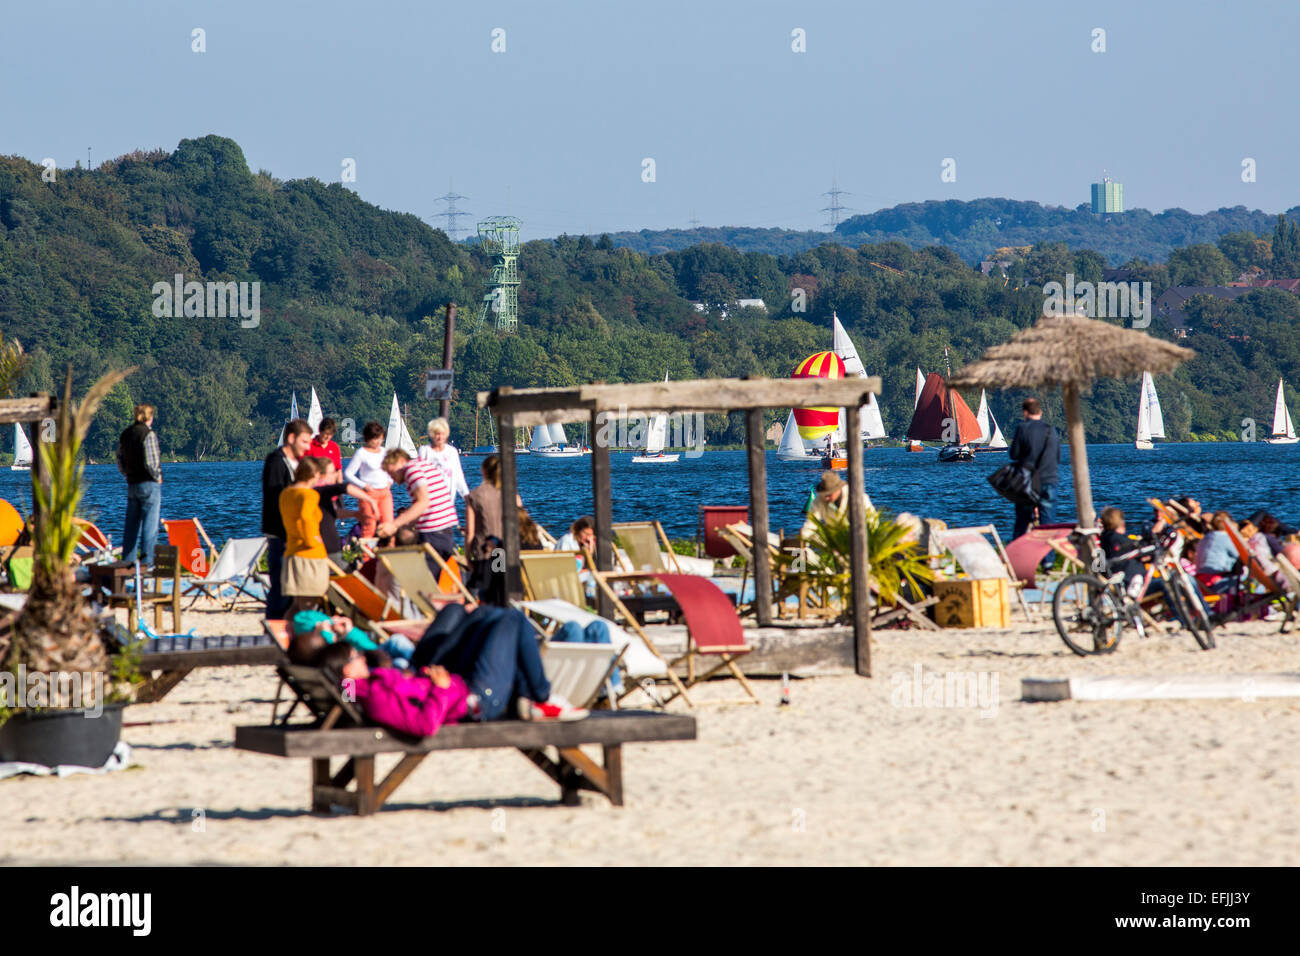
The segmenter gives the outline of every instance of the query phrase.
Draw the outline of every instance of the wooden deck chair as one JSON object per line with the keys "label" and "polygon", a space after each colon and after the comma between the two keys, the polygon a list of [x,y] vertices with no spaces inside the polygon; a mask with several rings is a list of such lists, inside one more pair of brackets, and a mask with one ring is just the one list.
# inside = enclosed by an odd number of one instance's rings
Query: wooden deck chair
{"label": "wooden deck chair", "polygon": [[[155,564],[151,575],[152,585],[140,595],[140,604],[154,607],[154,630],[161,633],[164,608],[170,605],[172,617],[172,632],[179,635],[181,624],[181,568],[178,551],[174,546],[158,545],[155,549]],[[135,595],[130,595],[131,607],[128,613],[130,632],[135,633],[134,621]],[[171,587],[163,587],[168,581]]]}
{"label": "wooden deck chair", "polygon": [[[783,549],[781,540],[776,534],[768,532],[768,547],[773,589],[772,600],[777,610],[777,617],[785,617],[790,614],[788,598],[796,598],[795,618],[804,619],[810,613],[818,617],[836,618],[842,614],[842,608],[836,605],[829,588],[810,586],[806,573],[787,580],[778,570],[788,554],[798,552],[803,554],[806,568],[815,569],[815,561],[810,559],[810,552],[801,541],[795,546]],[[754,559],[753,529],[749,524],[741,522],[715,529],[717,536],[725,540],[745,562],[739,593],[743,594]],[[753,605],[744,613],[754,613]]]}
{"label": "wooden deck chair", "polygon": [[205,574],[182,583],[186,593],[194,596],[187,607],[192,607],[200,597],[205,596],[221,602],[227,587],[235,589],[226,610],[233,610],[242,598],[259,603],[262,598],[248,590],[253,583],[259,583],[258,564],[268,545],[267,537],[252,538],[232,538],[227,540],[216,560],[207,570]]}
{"label": "wooden deck chair", "polygon": [[1249,577],[1262,587],[1264,593],[1254,596],[1249,596],[1232,612],[1238,615],[1276,602],[1281,604],[1285,614],[1279,632],[1285,632],[1291,629],[1296,613],[1298,596],[1281,587],[1252,552],[1236,527],[1229,523],[1224,528],[1235,548],[1243,567],[1247,570]]}
{"label": "wooden deck chair", "polygon": [[626,648],[617,649],[610,645],[548,640],[542,644],[541,653],[543,667],[553,692],[563,697],[579,708],[589,709],[596,701],[604,690],[612,708],[617,710],[617,697],[611,685],[612,676]]}
{"label": "wooden deck chair", "polygon": [[[659,573],[655,576],[674,596],[682,610],[688,633],[687,653],[669,663],[670,671],[682,662],[686,662],[687,674],[683,688],[669,696],[663,703],[668,703],[688,688],[708,679],[723,669],[727,670],[738,680],[748,696],[739,702],[759,704],[759,698],[735,661],[752,651],[745,640],[739,617],[729,598],[712,581],[693,575]],[[703,656],[716,657],[717,663],[706,671],[697,671],[697,658]]]}
{"label": "wooden deck chair", "polygon": [[217,551],[197,518],[179,520],[163,520],[163,524],[168,538],[168,544],[178,549],[179,558],[183,573],[204,579],[216,560]]}
{"label": "wooden deck chair", "polygon": [[[415,607],[432,619],[448,602],[463,602],[471,606],[477,603],[456,575],[452,575],[446,562],[428,544],[418,546],[382,549],[376,553],[380,561]],[[457,592],[443,592],[438,579],[434,575],[428,562],[431,557],[444,573],[451,576],[458,588]]]}
{"label": "wooden deck chair", "polygon": [[668,538],[658,519],[650,521],[615,523],[611,526],[615,537],[627,555],[627,571],[682,573],[682,569],[673,552]]}
{"label": "wooden deck chair", "polygon": [[[526,594],[531,601],[557,599],[584,610],[588,605],[585,589],[578,573],[579,551],[526,551],[520,553],[520,565]],[[651,653],[661,660],[667,662],[650,637],[614,591],[607,576],[596,573],[593,577],[596,584],[611,602],[628,627],[634,631]],[[666,677],[676,686],[687,703],[691,702],[679,680],[670,667],[665,667]],[[621,575],[625,579],[632,577],[649,577],[649,575]],[[594,558],[589,557],[588,566],[595,566]],[[635,691],[636,687],[628,689],[627,694]]]}
{"label": "wooden deck chair", "polygon": [[[994,525],[988,525],[947,529],[936,533],[937,541],[951,554],[964,572],[974,579],[1005,579],[1016,595],[1027,622],[1034,620],[1030,607],[1024,597],[1021,579],[1015,570]],[[993,540],[992,546],[985,535],[991,535]]]}

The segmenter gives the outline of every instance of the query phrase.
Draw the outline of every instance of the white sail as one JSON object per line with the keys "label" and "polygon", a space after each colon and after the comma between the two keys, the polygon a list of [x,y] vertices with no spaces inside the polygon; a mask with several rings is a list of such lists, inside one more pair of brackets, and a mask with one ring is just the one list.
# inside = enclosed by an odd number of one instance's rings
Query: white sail
{"label": "white sail", "polygon": [[[847,375],[855,375],[860,378],[868,377],[854,344],[834,312],[833,315],[833,350],[844,362]],[[886,434],[878,404],[874,395],[860,409],[860,431],[862,439],[884,438]],[[844,444],[844,415],[841,411],[841,420],[835,436],[835,441],[840,444]]]}
{"label": "white sail", "polygon": [[993,430],[993,434],[988,444],[989,449],[1006,449],[1008,444],[995,418],[990,411],[989,417]]}
{"label": "white sail", "polygon": [[394,392],[390,413],[390,417],[384,445],[385,449],[401,448],[414,459],[417,453],[414,443],[403,418],[397,398]]}
{"label": "white sail", "polygon": [[553,423],[549,425],[548,430],[551,444],[563,447],[568,443],[567,437],[563,425],[559,423]]}
{"label": "white sail", "polygon": [[1150,437],[1155,438],[1165,438],[1161,406],[1153,378],[1148,371],[1144,375],[1144,383],[1146,388],[1147,402],[1149,409]]}
{"label": "white sail", "polygon": [[1275,409],[1272,430],[1272,434],[1277,437],[1296,438],[1296,433],[1285,400],[1283,380],[1279,379],[1275,402]]}
{"label": "white sail", "polygon": [[916,381],[914,403],[914,411],[919,402],[920,396],[924,388],[925,378],[918,366],[916,370]]}
{"label": "white sail", "polygon": [[307,421],[314,435],[318,434],[320,425],[324,417],[322,411],[317,395],[313,386],[311,393],[310,407],[308,412]]}
{"label": "white sail", "polygon": [[1144,373],[1139,404],[1139,411],[1136,438],[1137,443],[1150,443],[1152,437],[1149,405],[1146,399],[1145,374]]}
{"label": "white sail", "polygon": [[781,441],[777,454],[779,459],[786,460],[792,460],[806,458],[808,454],[803,441],[798,431],[792,410],[786,422]]}
{"label": "white sail", "polygon": [[283,425],[277,441],[277,447],[283,446],[285,442],[285,434],[288,421],[296,420],[299,417],[296,399],[296,392],[292,392],[291,407],[289,417],[286,421],[285,425]]}
{"label": "white sail", "polygon": [[989,443],[991,438],[990,423],[990,412],[987,401],[986,391],[982,388],[980,401],[977,416],[977,422],[980,428],[980,437],[971,443]]}
{"label": "white sail", "polygon": [[647,433],[645,451],[645,455],[656,455],[663,451],[666,445],[667,435],[667,414],[659,413],[651,417]]}
{"label": "white sail", "polygon": [[33,450],[23,427],[21,423],[14,423],[15,448],[13,468],[30,467],[33,461]]}
{"label": "white sail", "polygon": [[531,450],[537,450],[543,448],[548,447],[552,444],[547,426],[543,424],[538,424],[533,431],[530,446]]}

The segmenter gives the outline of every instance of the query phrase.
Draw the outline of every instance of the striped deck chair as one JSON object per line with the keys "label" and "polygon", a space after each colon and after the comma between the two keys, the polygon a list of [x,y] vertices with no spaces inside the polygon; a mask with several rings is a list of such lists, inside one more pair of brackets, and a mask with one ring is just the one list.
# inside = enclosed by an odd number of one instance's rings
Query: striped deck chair
{"label": "striped deck chair", "polygon": [[615,523],[611,526],[614,537],[626,554],[627,560],[624,570],[652,572],[681,573],[682,569],[677,561],[665,532],[657,519],[652,521]]}
{"label": "striped deck chair", "polygon": [[381,592],[369,581],[358,572],[331,575],[326,598],[331,607],[339,613],[348,616],[360,627],[367,627],[370,622],[401,620],[401,614],[390,605],[389,598]]}
{"label": "striped deck chair", "polygon": [[[688,631],[688,641],[686,653],[670,663],[670,669],[685,661],[687,668],[685,687],[664,700],[665,705],[680,694],[685,696],[685,689],[709,678],[725,668],[740,682],[748,697],[734,702],[759,703],[758,697],[735,661],[752,650],[746,642],[736,610],[728,597],[712,582],[700,576],[662,573],[654,575],[673,595],[681,609]],[[707,670],[697,673],[696,660],[702,656],[716,657],[717,663]]]}
{"label": "striped deck chair", "polygon": [[203,574],[182,582],[182,586],[193,598],[188,606],[192,607],[202,595],[221,602],[227,587],[236,589],[225,610],[233,610],[242,597],[254,601],[261,601],[263,597],[248,590],[253,583],[266,584],[257,571],[259,561],[267,546],[267,537],[252,538],[231,538],[226,541],[217,559]]}
{"label": "striped deck chair", "polygon": [[102,559],[112,560],[111,542],[108,536],[94,524],[88,520],[80,518],[74,518],[72,522],[79,527],[81,532],[77,543],[74,547],[75,552],[81,556],[83,563],[89,563]]}

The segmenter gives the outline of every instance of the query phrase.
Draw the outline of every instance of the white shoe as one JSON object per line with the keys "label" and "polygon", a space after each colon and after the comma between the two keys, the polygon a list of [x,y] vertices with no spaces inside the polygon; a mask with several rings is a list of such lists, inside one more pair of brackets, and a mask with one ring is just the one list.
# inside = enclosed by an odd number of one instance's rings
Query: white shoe
{"label": "white shoe", "polygon": [[521,720],[542,721],[550,720],[563,721],[572,721],[584,719],[590,715],[588,710],[575,707],[559,695],[553,695],[547,702],[539,703],[521,697],[518,702],[519,714]]}

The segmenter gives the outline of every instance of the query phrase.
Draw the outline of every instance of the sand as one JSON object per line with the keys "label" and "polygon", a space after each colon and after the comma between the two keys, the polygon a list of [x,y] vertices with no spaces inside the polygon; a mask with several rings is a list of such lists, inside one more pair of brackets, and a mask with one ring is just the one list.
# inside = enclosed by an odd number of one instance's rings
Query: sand
{"label": "sand", "polygon": [[[556,787],[520,755],[504,751],[435,753],[418,768],[381,812],[369,818],[312,815],[308,809],[309,762],[234,751],[233,725],[266,722],[277,683],[271,668],[233,668],[196,672],[161,702],[128,708],[125,733],[137,767],[101,777],[18,778],[0,782],[0,860],[7,863],[76,862],[319,864],[488,864],[1295,865],[1299,860],[1300,700],[1021,703],[1019,678],[1114,674],[1295,671],[1298,638],[1265,621],[1219,631],[1216,651],[1200,652],[1189,637],[1177,634],[1138,640],[1130,631],[1115,655],[1091,660],[1070,655],[1049,625],[1019,625],[1007,631],[881,631],[873,644],[875,679],[837,675],[793,682],[791,707],[781,709],[779,681],[758,681],[761,706],[718,704],[696,707],[699,740],[625,746],[626,807],[584,794],[582,807],[560,806]],[[909,700],[919,664],[923,674],[973,672],[995,696],[981,701]],[[185,621],[205,633],[255,632],[257,615],[194,612]],[[739,688],[720,681],[696,693],[697,698],[736,698]]]}

